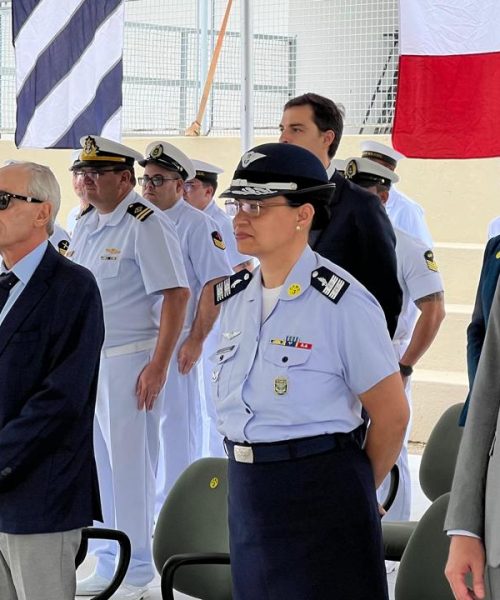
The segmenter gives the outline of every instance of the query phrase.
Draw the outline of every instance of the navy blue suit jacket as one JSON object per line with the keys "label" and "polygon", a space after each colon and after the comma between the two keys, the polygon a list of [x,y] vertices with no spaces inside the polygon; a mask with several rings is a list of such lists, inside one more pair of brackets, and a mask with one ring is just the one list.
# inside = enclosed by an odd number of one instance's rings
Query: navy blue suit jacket
{"label": "navy blue suit jacket", "polygon": [[318,238],[312,245],[313,249],[326,258],[348,271],[372,293],[380,304],[384,312],[389,332],[392,338],[395,332],[402,304],[402,292],[398,282],[395,248],[396,241],[392,225],[378,197],[343,177],[336,171],[330,180],[337,185],[331,205],[331,219]]}
{"label": "navy blue suit jacket", "polygon": [[489,240],[485,249],[479,282],[476,295],[475,304],[471,320],[467,330],[467,364],[469,384],[469,393],[460,417],[460,426],[465,424],[468,409],[470,394],[474,381],[486,333],[487,324],[500,272],[500,234]]}
{"label": "navy blue suit jacket", "polygon": [[20,534],[46,533],[80,528],[101,517],[99,494],[93,448],[93,422],[100,352],[104,335],[101,299],[95,280],[89,271],[65,259],[49,244],[40,264],[0,327],[0,532]]}

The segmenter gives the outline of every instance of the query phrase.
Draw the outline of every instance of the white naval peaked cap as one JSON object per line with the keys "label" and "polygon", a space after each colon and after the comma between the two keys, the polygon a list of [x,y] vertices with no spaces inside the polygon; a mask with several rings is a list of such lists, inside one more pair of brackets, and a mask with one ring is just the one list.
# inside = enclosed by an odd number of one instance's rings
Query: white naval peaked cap
{"label": "white naval peaked cap", "polygon": [[72,164],[72,168],[77,168],[87,166],[92,166],[96,167],[113,165],[114,166],[123,165],[128,167],[132,167],[135,161],[143,159],[140,153],[129,147],[109,139],[98,136],[88,135],[80,138],[81,149],[78,161]]}
{"label": "white naval peaked cap", "polygon": [[166,169],[178,172],[184,181],[190,180],[195,177],[195,168],[190,158],[174,145],[164,141],[159,140],[151,143],[147,146],[144,158],[139,159],[139,164],[144,167],[149,163],[154,163]]}
{"label": "white naval peaked cap", "polygon": [[374,161],[367,158],[357,157],[350,157],[345,162],[345,166],[344,177],[356,183],[378,183],[389,186],[393,183],[399,182],[399,176],[392,170]]}
{"label": "white naval peaked cap", "polygon": [[222,168],[207,162],[195,159],[192,159],[192,162],[197,173],[199,172],[207,175],[216,176],[224,172]]}
{"label": "white naval peaked cap", "polygon": [[345,159],[334,159],[336,158],[332,159],[330,164],[338,171],[340,172],[344,172],[346,163]]}
{"label": "white naval peaked cap", "polygon": [[370,159],[371,158],[381,160],[389,164],[395,168],[398,161],[404,159],[406,156],[387,145],[374,141],[368,140],[362,142],[361,145],[362,157]]}

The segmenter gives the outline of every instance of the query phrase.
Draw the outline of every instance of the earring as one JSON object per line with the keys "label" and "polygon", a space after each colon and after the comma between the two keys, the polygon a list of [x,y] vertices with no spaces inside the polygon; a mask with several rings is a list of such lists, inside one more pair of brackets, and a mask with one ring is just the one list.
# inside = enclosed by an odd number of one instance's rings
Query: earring
{"label": "earring", "polygon": [[300,231],[301,229],[300,225],[297,225],[296,227],[296,231]]}

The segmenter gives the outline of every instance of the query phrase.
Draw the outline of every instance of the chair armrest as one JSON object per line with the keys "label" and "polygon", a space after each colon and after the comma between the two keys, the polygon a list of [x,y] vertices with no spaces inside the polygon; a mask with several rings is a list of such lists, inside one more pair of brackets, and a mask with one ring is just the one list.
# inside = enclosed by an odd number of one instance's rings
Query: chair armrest
{"label": "chair armrest", "polygon": [[400,480],[400,475],[398,466],[395,464],[392,468],[390,472],[390,484],[386,499],[385,500],[382,505],[383,509],[387,512],[391,507],[396,497],[399,486]]}
{"label": "chair armrest", "polygon": [[173,588],[174,576],[177,569],[182,566],[189,565],[218,564],[230,564],[230,558],[228,553],[191,553],[187,554],[182,554],[174,555],[168,558],[163,567],[161,575],[161,591],[163,600],[174,600]]}
{"label": "chair armrest", "polygon": [[87,527],[82,530],[82,542],[75,561],[77,566],[83,561],[87,552],[88,544],[88,539],[102,539],[113,540],[117,542],[120,549],[118,563],[115,573],[108,587],[91,600],[109,600],[121,584],[127,572],[131,557],[131,545],[128,536],[122,531],[96,527]]}

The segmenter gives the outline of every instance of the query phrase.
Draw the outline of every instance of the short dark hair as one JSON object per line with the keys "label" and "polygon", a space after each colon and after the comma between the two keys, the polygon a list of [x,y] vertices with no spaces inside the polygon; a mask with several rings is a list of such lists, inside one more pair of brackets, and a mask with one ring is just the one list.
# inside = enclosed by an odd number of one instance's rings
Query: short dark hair
{"label": "short dark hair", "polygon": [[199,179],[204,189],[207,189],[208,187],[212,187],[214,196],[216,192],[218,187],[218,181],[215,179],[206,179],[196,176],[196,179]]}
{"label": "short dark hair", "polygon": [[342,137],[343,129],[344,107],[340,104],[336,105],[331,99],[314,93],[307,93],[291,99],[284,105],[284,110],[294,107],[307,105],[310,106],[313,112],[313,120],[320,131],[325,131],[332,130],[335,135],[334,139],[328,150],[328,156],[333,159],[340,143]]}

